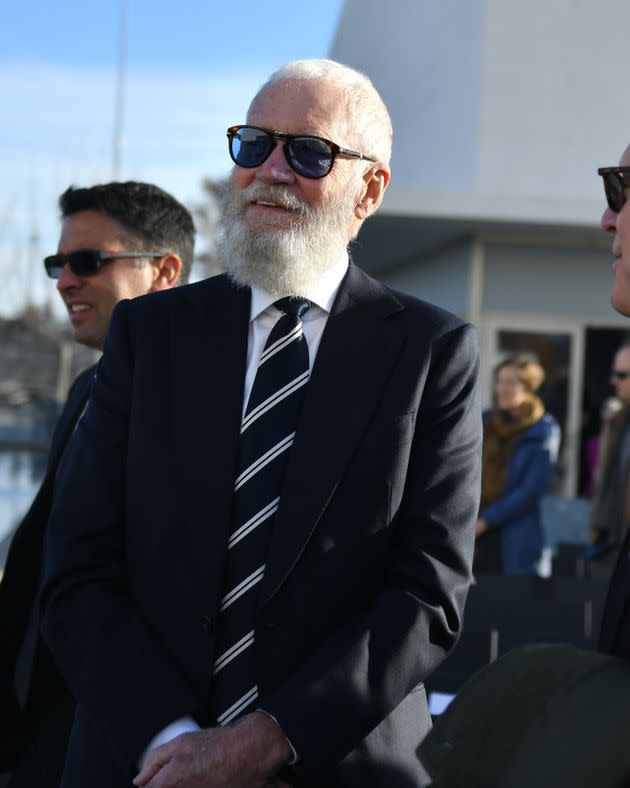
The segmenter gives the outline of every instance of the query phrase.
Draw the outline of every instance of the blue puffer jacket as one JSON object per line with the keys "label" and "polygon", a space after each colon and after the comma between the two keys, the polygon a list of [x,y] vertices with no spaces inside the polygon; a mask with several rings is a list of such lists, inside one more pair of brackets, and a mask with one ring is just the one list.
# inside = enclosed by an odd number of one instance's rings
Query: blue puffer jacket
{"label": "blue puffer jacket", "polygon": [[[502,497],[486,507],[480,514],[485,520],[489,528],[501,528],[501,539],[503,570],[505,574],[537,574],[536,563],[540,560],[543,544],[540,509],[542,497],[547,493],[560,442],[560,429],[555,419],[547,413],[542,418],[523,432],[509,459],[505,491]],[[483,417],[485,422],[490,414],[488,410]]]}

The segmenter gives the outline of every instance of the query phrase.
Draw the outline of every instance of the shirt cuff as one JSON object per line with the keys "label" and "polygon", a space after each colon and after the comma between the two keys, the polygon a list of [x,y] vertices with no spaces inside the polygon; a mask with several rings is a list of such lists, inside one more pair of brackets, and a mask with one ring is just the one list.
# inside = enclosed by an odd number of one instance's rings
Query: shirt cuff
{"label": "shirt cuff", "polygon": [[197,731],[201,729],[192,717],[182,717],[170,724],[156,735],[150,742],[140,759],[140,769],[146,757],[151,751],[184,733]]}
{"label": "shirt cuff", "polygon": [[274,716],[264,709],[258,708],[257,711],[260,711],[265,714],[273,720],[280,729],[285,737],[291,749],[292,753],[291,759],[286,764],[290,766],[294,765],[298,762],[299,758],[297,753],[291,742],[286,735],[283,730],[278,721]]}

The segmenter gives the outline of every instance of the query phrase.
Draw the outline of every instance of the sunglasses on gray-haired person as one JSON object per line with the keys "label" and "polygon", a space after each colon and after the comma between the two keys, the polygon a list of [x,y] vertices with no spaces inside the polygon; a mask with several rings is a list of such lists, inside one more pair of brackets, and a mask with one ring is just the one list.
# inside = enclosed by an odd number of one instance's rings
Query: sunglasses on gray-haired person
{"label": "sunglasses on gray-haired person", "polygon": [[598,174],[603,178],[605,193],[608,205],[614,213],[619,213],[626,201],[625,189],[630,187],[630,166],[599,167]]}
{"label": "sunglasses on gray-haired person", "polygon": [[248,125],[239,125],[228,128],[227,132],[230,156],[236,165],[246,168],[254,168],[259,166],[269,157],[279,140],[284,141],[283,150],[287,163],[297,174],[310,179],[319,179],[329,174],[338,155],[342,155],[373,162],[378,160],[354,150],[342,147],[325,138],[304,134],[296,135]]}

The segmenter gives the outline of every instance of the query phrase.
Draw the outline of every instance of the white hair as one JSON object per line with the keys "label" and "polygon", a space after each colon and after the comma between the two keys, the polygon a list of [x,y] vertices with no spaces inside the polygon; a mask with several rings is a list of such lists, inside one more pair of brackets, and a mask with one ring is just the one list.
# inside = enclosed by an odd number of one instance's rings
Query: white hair
{"label": "white hair", "polygon": [[[241,285],[258,286],[277,296],[302,295],[310,290],[323,274],[339,262],[349,240],[349,224],[354,204],[354,194],[346,190],[325,205],[313,210],[304,199],[293,194],[285,185],[256,182],[241,190],[236,190],[231,181],[226,184],[223,194],[223,234],[219,243],[219,257],[233,281]],[[283,230],[276,230],[270,225],[265,232],[251,230],[245,220],[245,213],[253,200],[267,200],[290,210],[294,218],[292,225]]]}
{"label": "white hair", "polygon": [[332,83],[340,87],[345,95],[348,115],[347,122],[348,131],[355,139],[360,152],[375,158],[380,162],[389,164],[392,144],[392,124],[387,108],[370,79],[364,74],[344,64],[328,59],[295,60],[286,64],[272,74],[259,90],[250,105],[250,111],[260,97],[271,87],[290,81],[304,82],[317,81]]}

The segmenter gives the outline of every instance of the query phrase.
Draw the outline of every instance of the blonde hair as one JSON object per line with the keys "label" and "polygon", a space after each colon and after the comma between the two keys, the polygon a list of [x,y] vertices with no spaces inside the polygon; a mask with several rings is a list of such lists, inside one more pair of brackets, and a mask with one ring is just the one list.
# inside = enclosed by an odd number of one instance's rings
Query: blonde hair
{"label": "blonde hair", "polygon": [[495,378],[500,370],[509,367],[514,369],[520,383],[525,387],[528,392],[532,393],[536,392],[545,379],[545,372],[542,366],[528,355],[522,354],[518,354],[506,358],[495,367],[494,374]]}

